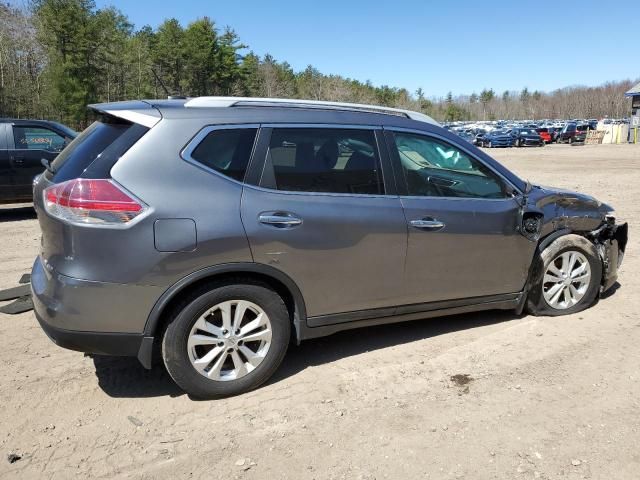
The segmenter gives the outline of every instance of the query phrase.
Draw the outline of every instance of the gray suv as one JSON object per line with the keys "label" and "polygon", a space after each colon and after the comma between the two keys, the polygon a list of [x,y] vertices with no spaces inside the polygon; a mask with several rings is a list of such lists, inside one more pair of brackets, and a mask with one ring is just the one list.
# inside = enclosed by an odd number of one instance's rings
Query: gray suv
{"label": "gray suv", "polygon": [[570,314],[588,307],[615,282],[627,240],[627,224],[616,225],[611,208],[586,195],[528,184],[486,154],[419,113],[371,106],[294,100],[203,97],[183,100],[141,101],[92,105],[99,119],[72,142],[34,182],[34,201],[42,232],[42,250],[34,264],[31,278],[36,318],[50,338],[62,347],[99,354],[136,356],[147,369],[161,356],[174,381],[192,396],[206,398],[237,394],[261,385],[278,369],[289,344],[347,329],[489,309],[508,309],[540,315]]}

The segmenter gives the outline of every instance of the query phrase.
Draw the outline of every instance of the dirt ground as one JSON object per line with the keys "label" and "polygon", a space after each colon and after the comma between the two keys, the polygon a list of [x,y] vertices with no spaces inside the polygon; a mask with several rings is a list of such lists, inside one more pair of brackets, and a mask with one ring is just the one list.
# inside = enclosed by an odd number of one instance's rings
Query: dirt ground
{"label": "dirt ground", "polygon": [[[640,146],[581,146],[555,145],[542,148],[494,150],[489,152],[521,175],[536,183],[578,189],[616,207],[618,217],[631,222],[631,237],[617,290],[588,311],[561,318],[516,317],[509,312],[487,312],[350,331],[293,347],[273,381],[256,391],[223,401],[194,401],[180,391],[162,369],[146,371],[135,360],[88,356],[58,348],[42,333],[32,313],[10,316],[0,314],[0,478],[76,478],[401,479],[640,479],[640,276],[632,273],[640,268]],[[0,209],[0,289],[16,285],[21,274],[28,272],[38,250],[39,230],[31,208]],[[10,463],[10,453],[22,457]]]}

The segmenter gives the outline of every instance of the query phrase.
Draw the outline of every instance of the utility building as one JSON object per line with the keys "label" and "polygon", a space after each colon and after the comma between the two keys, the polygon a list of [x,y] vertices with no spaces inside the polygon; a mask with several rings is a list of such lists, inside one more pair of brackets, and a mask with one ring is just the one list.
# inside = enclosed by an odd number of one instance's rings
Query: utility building
{"label": "utility building", "polygon": [[631,97],[632,101],[631,117],[630,126],[629,141],[634,143],[638,143],[640,139],[640,83],[636,85],[624,94],[626,95],[624,96]]}

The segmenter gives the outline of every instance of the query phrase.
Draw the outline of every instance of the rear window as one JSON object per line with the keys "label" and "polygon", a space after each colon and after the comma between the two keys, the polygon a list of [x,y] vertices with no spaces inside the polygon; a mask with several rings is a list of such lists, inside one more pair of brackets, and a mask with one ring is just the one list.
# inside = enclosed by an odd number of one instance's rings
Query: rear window
{"label": "rear window", "polygon": [[110,170],[117,160],[148,131],[147,127],[108,116],[102,116],[87,128],[62,151],[51,164],[54,173],[51,180],[56,183],[80,177],[93,163],[99,157],[101,162],[92,169],[91,176],[108,176]]}
{"label": "rear window", "polygon": [[232,129],[218,129],[210,131],[191,153],[191,158],[199,163],[224,175],[239,181],[243,181],[252,151],[257,131],[256,128],[236,128]]}
{"label": "rear window", "polygon": [[577,128],[578,131],[587,131],[589,127],[589,125],[578,125]]}

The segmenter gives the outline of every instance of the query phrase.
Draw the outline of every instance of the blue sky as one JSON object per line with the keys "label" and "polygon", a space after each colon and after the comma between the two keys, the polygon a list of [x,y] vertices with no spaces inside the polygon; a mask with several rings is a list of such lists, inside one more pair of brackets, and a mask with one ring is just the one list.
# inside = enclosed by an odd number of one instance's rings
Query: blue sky
{"label": "blue sky", "polygon": [[[621,13],[624,9],[607,8],[598,0],[570,0],[566,2],[528,2],[493,0],[421,1],[327,0],[317,1],[213,0],[96,0],[98,7],[112,5],[124,12],[138,28],[146,24],[155,27],[166,18],[175,17],[185,25],[198,17],[209,16],[221,27],[229,25],[238,33],[242,41],[258,54],[269,53],[279,60],[287,60],[297,72],[311,64],[324,73],[334,73],[364,81],[371,80],[374,84],[408,88],[412,92],[421,86],[428,96],[444,96],[449,90],[458,95],[491,87],[498,92],[526,88],[547,91],[571,85],[598,85],[606,81],[640,78],[637,49],[635,55],[628,49],[633,22]],[[628,0],[630,5],[638,0]]]}

